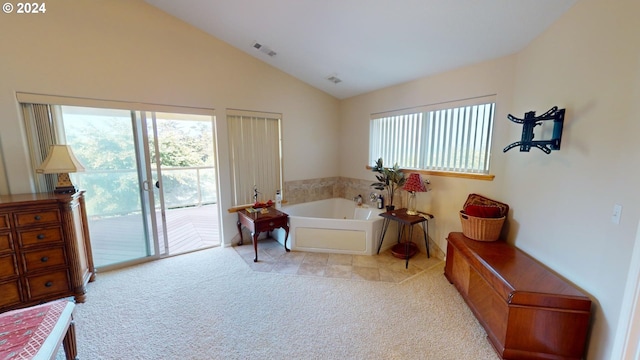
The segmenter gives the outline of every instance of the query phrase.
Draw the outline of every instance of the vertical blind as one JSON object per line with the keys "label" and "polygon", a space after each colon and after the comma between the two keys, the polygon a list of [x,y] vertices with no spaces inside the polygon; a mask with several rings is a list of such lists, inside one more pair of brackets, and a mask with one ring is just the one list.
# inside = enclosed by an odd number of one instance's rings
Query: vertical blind
{"label": "vertical blind", "polygon": [[[58,123],[60,109],[56,105],[23,103],[21,104],[30,152],[32,172],[36,175],[36,168],[46,159],[51,145],[59,144],[63,144],[64,135],[60,133]],[[35,176],[35,184],[37,192],[48,192],[53,191],[57,183],[57,174],[42,174]]]}
{"label": "vertical blind", "polygon": [[276,190],[282,190],[281,125],[281,114],[263,113],[233,110],[227,110],[227,117],[230,140],[232,200],[232,206],[239,206],[253,203],[254,187],[259,191],[258,201],[265,201],[275,199]]}
{"label": "vertical blind", "polygon": [[446,171],[470,173],[488,173],[495,103],[486,103],[423,111],[409,111],[402,114],[383,114],[372,117],[370,127],[370,146],[369,160],[372,164],[379,158],[383,158],[385,166],[391,166],[396,163],[402,168]]}

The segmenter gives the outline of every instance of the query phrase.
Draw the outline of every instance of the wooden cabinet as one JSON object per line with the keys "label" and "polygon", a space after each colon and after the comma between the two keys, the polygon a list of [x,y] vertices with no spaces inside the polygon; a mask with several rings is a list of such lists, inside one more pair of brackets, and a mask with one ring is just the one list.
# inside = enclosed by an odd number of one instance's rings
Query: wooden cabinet
{"label": "wooden cabinet", "polygon": [[445,276],[455,286],[486,331],[489,341],[503,359],[581,359],[584,353],[590,318],[591,300],[581,292],[526,254],[502,241],[482,242],[467,238],[461,233],[450,233],[448,239]]}
{"label": "wooden cabinet", "polygon": [[25,194],[0,196],[0,312],[15,308],[32,305],[59,298],[73,296],[77,302],[85,302],[86,284],[94,279],[95,274],[91,252],[84,201],[84,191],[73,194]]}

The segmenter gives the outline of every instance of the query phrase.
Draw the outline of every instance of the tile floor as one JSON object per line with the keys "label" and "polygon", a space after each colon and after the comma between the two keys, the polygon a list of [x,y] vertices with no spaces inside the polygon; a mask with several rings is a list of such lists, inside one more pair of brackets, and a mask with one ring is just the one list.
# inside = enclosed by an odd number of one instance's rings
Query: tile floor
{"label": "tile floor", "polygon": [[425,270],[435,266],[442,266],[444,272],[444,261],[435,257],[427,258],[426,253],[420,252],[410,259],[408,268],[405,268],[405,261],[393,256],[389,250],[377,255],[370,256],[364,255],[350,255],[292,251],[287,253],[282,245],[272,239],[265,239],[258,242],[258,263],[253,263],[254,255],[253,244],[247,242],[243,245],[233,247],[237,252],[253,270],[257,271],[310,276],[357,279],[371,281],[379,281],[399,283]]}

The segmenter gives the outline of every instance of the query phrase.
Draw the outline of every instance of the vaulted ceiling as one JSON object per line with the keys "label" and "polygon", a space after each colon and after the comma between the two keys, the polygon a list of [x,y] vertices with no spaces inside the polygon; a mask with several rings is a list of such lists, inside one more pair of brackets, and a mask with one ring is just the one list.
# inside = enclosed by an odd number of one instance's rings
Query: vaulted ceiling
{"label": "vaulted ceiling", "polygon": [[337,98],[342,99],[464,66],[512,54],[522,49],[570,8],[578,0],[297,0],[144,0],[150,4],[275,67]]}

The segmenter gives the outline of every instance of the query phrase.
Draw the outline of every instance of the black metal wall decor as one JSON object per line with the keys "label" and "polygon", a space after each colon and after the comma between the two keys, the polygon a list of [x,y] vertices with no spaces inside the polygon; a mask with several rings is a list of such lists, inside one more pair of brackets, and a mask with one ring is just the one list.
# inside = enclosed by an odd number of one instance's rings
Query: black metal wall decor
{"label": "black metal wall decor", "polygon": [[[521,152],[528,152],[532,147],[536,147],[548,154],[553,150],[559,150],[560,148],[563,126],[565,109],[559,109],[555,106],[537,118],[534,111],[526,112],[523,120],[509,114],[508,119],[516,123],[523,125],[522,139],[507,146],[503,149],[503,153],[515,147],[519,146]],[[542,121],[547,121],[552,119],[554,124],[552,138],[547,140],[534,140],[534,131],[535,126],[542,125]]]}

